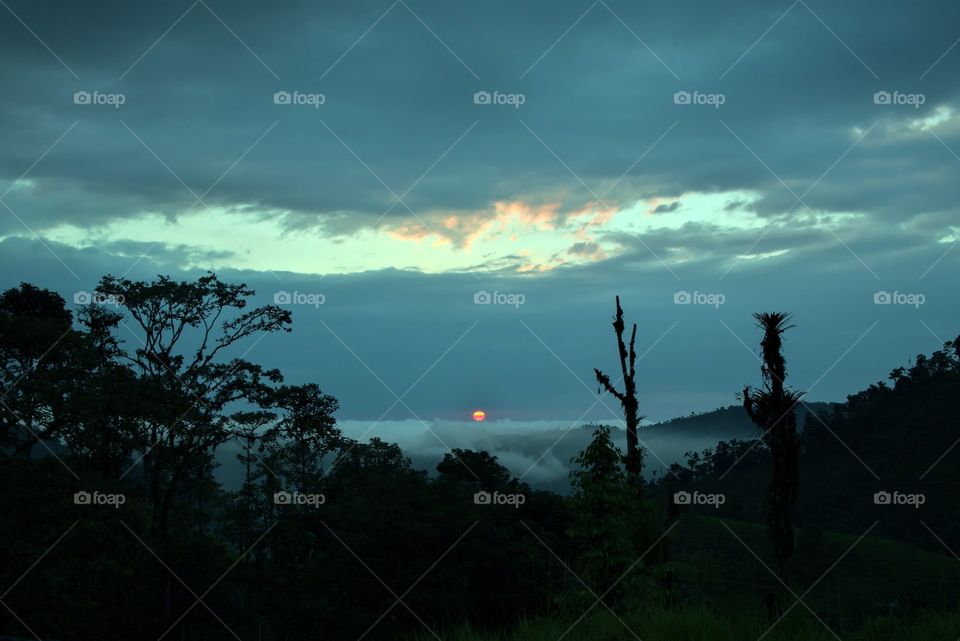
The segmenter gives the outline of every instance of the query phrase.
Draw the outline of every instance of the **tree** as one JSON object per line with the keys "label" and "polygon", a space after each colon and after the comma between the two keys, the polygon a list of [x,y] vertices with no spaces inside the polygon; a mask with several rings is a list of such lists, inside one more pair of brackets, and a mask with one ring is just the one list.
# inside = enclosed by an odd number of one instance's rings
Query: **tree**
{"label": "tree", "polygon": [[[291,313],[272,304],[243,312],[254,291],[243,284],[226,284],[211,272],[194,281],[176,282],[163,275],[151,282],[104,276],[97,287],[98,297],[119,302],[129,320],[113,325],[114,332],[122,324],[140,342],[134,351],[121,350],[117,356],[129,364],[139,379],[137,404],[147,409],[138,423],[135,450],[141,452],[147,500],[151,510],[151,531],[160,541],[160,558],[169,563],[169,520],[177,498],[187,490],[191,481],[206,477],[206,468],[216,448],[232,437],[228,419],[221,413],[228,404],[239,401],[261,404],[273,385],[283,380],[279,370],[268,370],[239,356],[226,361],[225,355],[245,340],[278,331],[290,331]],[[171,610],[171,582],[168,577],[163,612],[168,621]],[[129,321],[140,333],[126,326]]]}
{"label": "tree", "polygon": [[122,319],[121,315],[98,304],[90,304],[83,307],[79,314],[80,324],[87,330],[76,334],[80,338],[73,363],[75,370],[74,379],[83,382],[68,404],[68,415],[60,434],[71,453],[84,459],[103,476],[109,478],[120,478],[129,468],[133,453],[137,445],[137,434],[141,419],[150,412],[150,407],[138,401],[146,396],[141,391],[142,382],[131,367],[121,359],[122,346],[113,334]]}
{"label": "tree", "polygon": [[288,475],[299,489],[304,489],[325,475],[324,466],[325,458],[343,445],[343,438],[333,415],[338,409],[338,402],[334,397],[324,394],[316,383],[293,386],[281,386],[267,395],[267,402],[278,414],[278,419],[263,435],[262,443],[265,450],[277,455],[276,459],[283,468],[276,473]]}
{"label": "tree", "polygon": [[498,490],[506,488],[512,479],[509,470],[499,463],[496,457],[483,450],[477,451],[453,448],[450,453],[445,454],[443,459],[436,467],[439,474],[439,480],[443,481],[461,483],[476,489],[493,490]]}
{"label": "tree", "polygon": [[598,369],[594,369],[597,381],[604,389],[620,401],[625,416],[627,443],[627,452],[625,460],[626,472],[629,481],[639,492],[641,488],[641,477],[644,454],[640,447],[637,431],[641,418],[638,414],[638,404],[635,377],[635,363],[636,359],[635,344],[637,325],[633,324],[628,350],[623,338],[625,327],[619,296],[616,296],[616,314],[613,324],[614,331],[617,339],[618,352],[624,386],[624,392],[618,391],[611,382],[609,377]]}
{"label": "tree", "polygon": [[242,313],[247,298],[255,294],[246,285],[225,284],[210,272],[194,282],[176,282],[163,275],[151,283],[104,276],[97,288],[98,295],[121,302],[126,313],[141,332],[140,344],[133,352],[123,351],[120,356],[128,361],[158,402],[151,414],[144,418],[137,448],[142,454],[155,530],[164,530],[170,507],[190,467],[231,437],[227,422],[219,413],[229,403],[241,400],[257,402],[269,391],[268,384],[281,381],[278,370],[266,370],[242,357],[223,362],[222,353],[247,339],[266,332],[289,331],[290,313],[272,304]]}
{"label": "tree", "polygon": [[386,442],[378,437],[372,437],[368,443],[361,443],[353,441],[344,441],[344,446],[338,455],[336,465],[337,473],[345,473],[349,471],[355,473],[374,473],[394,475],[409,471],[411,467],[411,461],[403,452],[397,444]]}
{"label": "tree", "polygon": [[6,290],[0,297],[0,375],[3,386],[0,410],[0,448],[11,448],[13,456],[30,457],[30,452],[38,441],[55,439],[65,424],[65,400],[77,389],[74,368],[69,367],[76,345],[72,314],[65,307],[65,301],[58,293],[23,282],[18,288]]}
{"label": "tree", "polygon": [[570,474],[573,488],[572,502],[574,514],[574,524],[569,533],[579,547],[578,573],[597,595],[603,597],[608,604],[619,599],[630,582],[618,581],[635,560],[632,531],[633,515],[633,494],[623,467],[624,456],[611,439],[609,426],[598,426],[589,445],[570,461],[577,466]]}
{"label": "tree", "polygon": [[777,569],[777,581],[772,592],[768,597],[768,610],[772,619],[780,615],[782,597],[786,594],[788,583],[787,567],[796,550],[795,533],[792,521],[792,511],[797,499],[799,480],[800,441],[798,437],[794,410],[803,393],[786,389],[785,382],[787,372],[785,359],[782,353],[782,334],[791,327],[789,313],[758,313],[753,316],[764,333],[761,343],[763,388],[756,391],[745,385],[742,395],[744,408],[761,433],[761,437],[771,453],[773,468],[765,501],[768,523],[768,532],[774,546]]}
{"label": "tree", "polygon": [[236,412],[230,416],[230,421],[233,426],[232,434],[242,442],[243,452],[238,454],[237,458],[245,467],[245,486],[253,483],[253,472],[252,465],[260,459],[253,452],[255,444],[262,440],[266,429],[276,418],[276,414],[268,411],[248,411]]}

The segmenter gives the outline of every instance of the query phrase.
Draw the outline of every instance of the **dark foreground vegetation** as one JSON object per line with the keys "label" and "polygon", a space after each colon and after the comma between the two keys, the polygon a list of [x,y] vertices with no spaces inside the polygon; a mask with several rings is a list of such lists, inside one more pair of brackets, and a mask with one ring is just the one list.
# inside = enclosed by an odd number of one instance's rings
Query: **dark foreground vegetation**
{"label": "dark foreground vegetation", "polygon": [[[487,452],[453,450],[430,474],[413,468],[399,447],[376,439],[364,444],[343,437],[335,423],[336,401],[315,385],[286,385],[282,373],[243,357],[262,334],[290,331],[291,314],[276,305],[247,310],[251,290],[207,276],[194,282],[102,280],[95,303],[74,317],[58,294],[26,284],[0,295],[0,354],[4,387],[0,423],[0,635],[65,641],[147,639],[339,640],[416,638],[550,640],[679,639],[954,639],[960,635],[960,562],[947,551],[960,549],[955,444],[960,416],[960,339],[891,373],[889,384],[878,383],[830,410],[796,420],[802,395],[786,386],[784,315],[760,315],[760,386],[741,391],[741,399],[758,428],[757,439],[723,442],[662,474],[640,476],[645,463],[634,378],[633,336],[627,337],[619,300],[614,327],[626,384],[597,371],[598,382],[622,402],[631,434],[625,455],[614,446],[610,428],[597,426],[593,441],[573,462],[570,497],[536,490],[517,480]],[[214,481],[214,452],[231,441],[240,444],[246,482],[229,492]],[[923,504],[884,502],[883,494],[923,497]]]}

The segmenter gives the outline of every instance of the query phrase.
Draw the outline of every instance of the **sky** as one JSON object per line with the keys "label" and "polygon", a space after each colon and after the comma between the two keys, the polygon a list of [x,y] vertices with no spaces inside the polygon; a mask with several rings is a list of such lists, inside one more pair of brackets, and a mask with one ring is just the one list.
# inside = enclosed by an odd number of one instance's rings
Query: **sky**
{"label": "sky", "polygon": [[361,433],[379,434],[408,425],[458,424],[482,407],[491,426],[564,426],[620,418],[614,398],[598,396],[592,368],[619,373],[611,322],[618,294],[629,322],[636,322],[640,411],[654,421],[730,405],[744,384],[760,382],[753,311],[792,311],[796,324],[785,340],[792,385],[814,400],[842,400],[922,351],[928,353],[957,335],[960,210],[960,6],[953,2],[677,2],[657,5],[614,0],[474,3],[425,0],[266,3],[237,0],[72,3],[2,0],[0,4],[0,288],[26,281],[59,291],[74,309],[104,273],[149,280],[161,273],[188,280],[208,271],[256,289],[255,303],[289,305],[295,331],[251,340],[245,357],[284,371],[290,383],[315,382],[341,401],[340,419]]}

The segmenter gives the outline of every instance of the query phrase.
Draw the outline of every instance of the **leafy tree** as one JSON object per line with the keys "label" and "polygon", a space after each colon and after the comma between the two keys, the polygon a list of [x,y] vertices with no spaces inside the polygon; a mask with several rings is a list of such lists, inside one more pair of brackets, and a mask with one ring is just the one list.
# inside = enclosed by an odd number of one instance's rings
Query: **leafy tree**
{"label": "leafy tree", "polygon": [[0,448],[10,448],[12,455],[29,458],[34,445],[39,441],[56,439],[65,425],[66,401],[78,387],[75,369],[68,366],[73,358],[77,342],[72,325],[72,313],[65,308],[65,301],[58,293],[23,282],[18,288],[6,290],[0,297],[0,376],[3,386],[0,411]]}
{"label": "leafy tree", "polygon": [[163,533],[174,497],[181,489],[189,468],[231,437],[227,422],[218,414],[231,402],[243,400],[257,402],[268,392],[268,384],[281,380],[278,370],[265,371],[258,365],[239,357],[224,362],[222,354],[245,340],[276,331],[289,331],[290,312],[271,305],[244,312],[246,299],[255,293],[245,286],[224,283],[211,273],[193,281],[176,282],[163,275],[153,282],[135,281],[109,276],[102,278],[97,290],[99,294],[121,302],[126,314],[141,333],[135,350],[121,353],[160,402],[143,422],[136,448],[141,452],[155,529]]}
{"label": "leafy tree", "polygon": [[344,439],[341,451],[338,455],[336,463],[336,473],[341,476],[349,472],[353,473],[360,472],[382,474],[401,474],[412,469],[411,461],[397,444],[384,441],[378,437],[372,437],[368,443],[360,443],[355,441]]}
{"label": "leafy tree", "polygon": [[79,321],[85,331],[75,334],[81,339],[72,364],[75,380],[82,378],[82,386],[72,395],[66,424],[61,431],[63,440],[73,454],[82,458],[103,476],[115,478],[122,477],[129,469],[136,446],[140,421],[151,411],[149,405],[141,402],[150,396],[134,371],[122,358],[122,347],[113,333],[123,317],[100,304],[88,304],[81,309]]}
{"label": "leafy tree", "polygon": [[510,472],[498,462],[497,457],[491,455],[485,451],[477,451],[453,448],[450,453],[445,454],[443,459],[437,466],[440,481],[462,483],[477,489],[494,490],[506,488],[511,479]]}
{"label": "leafy tree", "polygon": [[[170,517],[178,497],[200,478],[215,449],[232,437],[223,409],[235,401],[259,403],[282,378],[279,370],[267,370],[243,357],[225,358],[231,349],[250,339],[278,331],[289,331],[290,312],[273,305],[243,311],[254,292],[245,285],[226,284],[211,272],[194,281],[177,282],[163,275],[151,282],[104,276],[96,289],[99,296],[119,302],[129,320],[112,326],[116,333],[121,325],[139,341],[134,350],[123,350],[117,355],[131,366],[141,383],[139,405],[150,408],[139,421],[135,450],[141,453],[148,503],[151,509],[151,531],[159,538],[161,558],[168,559]],[[165,618],[170,618],[171,607],[170,578],[164,604]],[[115,340],[123,341],[125,333]]]}
{"label": "leafy tree", "polygon": [[261,459],[253,453],[256,445],[262,440],[266,428],[276,420],[276,413],[260,410],[258,411],[248,411],[236,412],[230,416],[230,422],[232,426],[231,432],[235,438],[239,439],[244,449],[236,458],[245,466],[245,484],[253,483],[253,465]]}
{"label": "leafy tree", "polygon": [[626,581],[618,581],[635,560],[633,531],[635,500],[624,470],[622,453],[613,443],[608,426],[598,426],[590,445],[571,461],[577,466],[570,474],[573,488],[572,504],[574,515],[574,523],[569,532],[577,543],[580,554],[576,564],[578,573],[598,596],[606,595],[605,602],[609,604],[620,599],[630,583]]}
{"label": "leafy tree", "polygon": [[316,384],[281,386],[267,395],[269,406],[277,412],[277,420],[263,433],[262,448],[276,455],[274,459],[280,466],[275,473],[284,474],[292,480],[298,488],[304,489],[323,476],[325,458],[343,445],[344,441],[333,415],[339,407],[337,400],[331,396],[324,394]]}

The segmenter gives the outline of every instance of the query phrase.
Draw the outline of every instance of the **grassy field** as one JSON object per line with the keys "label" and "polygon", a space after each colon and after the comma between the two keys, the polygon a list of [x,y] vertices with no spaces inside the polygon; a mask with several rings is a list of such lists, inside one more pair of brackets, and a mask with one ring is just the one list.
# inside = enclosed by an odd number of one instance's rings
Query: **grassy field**
{"label": "grassy field", "polygon": [[[769,624],[760,619],[725,618],[705,609],[664,610],[652,608],[618,617],[604,611],[588,616],[574,626],[556,620],[546,619],[523,623],[510,634],[482,633],[464,628],[439,635],[446,641],[559,641],[628,641],[638,639],[645,641],[752,641],[762,639],[766,641],[836,641],[837,637],[810,617],[789,617],[771,629]],[[859,630],[849,633],[834,631],[845,641],[954,641],[960,633],[960,614],[932,614],[921,620],[910,623],[887,617],[868,621]],[[417,641],[426,641],[435,637],[425,632]]]}
{"label": "grassy field", "polygon": [[[819,533],[799,530],[797,555],[791,565],[791,588],[822,618],[842,628],[854,627],[867,617],[921,610],[952,610],[960,606],[960,563],[951,557],[926,552],[905,544],[871,536],[848,535],[827,532]],[[773,581],[772,575],[754,555],[759,556],[767,567],[773,567],[768,555],[770,547],[764,525],[686,514],[672,533],[675,571],[682,585],[687,586],[695,600],[723,611],[752,611],[760,596],[769,591]]]}
{"label": "grassy field", "polygon": [[[673,569],[682,587],[684,607],[666,608],[655,605],[639,607],[632,611],[612,613],[599,605],[579,621],[577,611],[562,619],[544,618],[524,622],[512,631],[499,634],[464,628],[439,632],[446,641],[610,641],[746,641],[762,639],[766,641],[868,641],[955,641],[960,635],[960,564],[954,558],[925,552],[911,546],[876,537],[829,533],[800,532],[798,553],[792,568],[791,587],[806,605],[796,604],[784,619],[771,628],[761,609],[762,597],[771,587],[769,548],[764,525],[691,514],[684,515],[672,533]],[[435,637],[425,632],[418,640],[426,641]]]}

